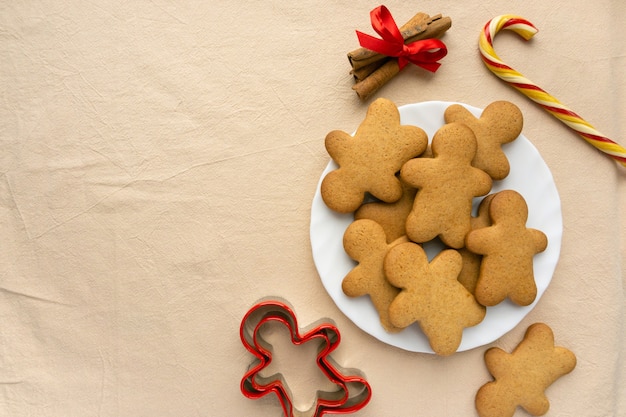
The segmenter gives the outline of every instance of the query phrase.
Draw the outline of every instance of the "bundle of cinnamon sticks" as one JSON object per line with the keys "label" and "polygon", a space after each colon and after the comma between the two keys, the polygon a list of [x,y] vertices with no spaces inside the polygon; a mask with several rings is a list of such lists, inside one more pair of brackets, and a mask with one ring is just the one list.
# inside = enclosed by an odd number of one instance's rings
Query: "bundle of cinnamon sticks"
{"label": "bundle of cinnamon sticks", "polygon": [[[352,68],[351,72],[356,82],[352,88],[361,100],[365,101],[381,87],[399,73],[398,59],[380,54],[365,48],[359,48],[348,53],[348,58]],[[451,19],[440,14],[433,16],[420,12],[405,24],[399,28],[406,45],[419,40],[441,37],[451,26]]]}

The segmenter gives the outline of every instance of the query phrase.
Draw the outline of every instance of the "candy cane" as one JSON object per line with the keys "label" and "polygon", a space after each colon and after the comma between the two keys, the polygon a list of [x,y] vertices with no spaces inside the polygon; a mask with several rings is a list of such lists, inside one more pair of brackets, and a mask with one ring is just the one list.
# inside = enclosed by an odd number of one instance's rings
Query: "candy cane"
{"label": "candy cane", "polygon": [[501,15],[489,21],[484,27],[479,38],[479,49],[483,60],[488,69],[501,79],[536,103],[577,133],[589,143],[622,165],[626,167],[626,149],[596,130],[593,126],[534,83],[499,59],[493,48],[493,39],[498,32],[505,29],[512,30],[526,40],[531,38],[539,31],[533,24],[521,17],[512,15]]}

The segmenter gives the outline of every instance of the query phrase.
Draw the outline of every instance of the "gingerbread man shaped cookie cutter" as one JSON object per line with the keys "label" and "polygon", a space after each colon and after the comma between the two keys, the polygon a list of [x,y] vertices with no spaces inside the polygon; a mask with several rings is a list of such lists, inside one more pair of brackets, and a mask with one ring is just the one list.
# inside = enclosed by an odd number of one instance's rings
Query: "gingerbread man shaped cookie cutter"
{"label": "gingerbread man shaped cookie cutter", "polygon": [[291,392],[282,374],[278,373],[270,376],[263,376],[258,374],[272,362],[272,346],[261,335],[260,329],[264,324],[274,321],[285,325],[289,330],[292,344],[299,345],[314,340],[319,342],[316,364],[327,378],[338,387],[335,391],[317,391],[313,407],[305,413],[314,417],[320,417],[326,414],[347,414],[362,409],[371,399],[371,388],[364,376],[359,370],[342,368],[328,355],[337,348],[340,341],[340,334],[337,328],[326,319],[318,322],[307,330],[300,330],[293,310],[285,300],[266,299],[258,302],[246,313],[241,322],[240,331],[241,340],[246,349],[256,357],[241,380],[240,388],[245,397],[256,399],[275,393],[286,417],[296,417],[304,413],[294,406]]}

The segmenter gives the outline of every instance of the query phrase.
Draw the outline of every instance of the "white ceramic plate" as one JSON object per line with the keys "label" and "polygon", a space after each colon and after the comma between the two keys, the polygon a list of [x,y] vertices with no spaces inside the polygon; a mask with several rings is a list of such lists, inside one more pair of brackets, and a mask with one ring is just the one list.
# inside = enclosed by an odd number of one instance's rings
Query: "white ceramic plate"
{"label": "white ceramic plate", "polygon": [[[535,300],[530,306],[520,307],[507,300],[493,307],[488,307],[485,319],[478,325],[464,330],[461,344],[458,352],[482,346],[497,339],[515,327],[535,306],[550,283],[560,253],[562,230],[560,198],[550,171],[536,149],[525,136],[520,135],[516,140],[503,146],[511,167],[509,175],[503,180],[494,182],[491,193],[506,189],[514,189],[524,196],[529,208],[527,227],[538,229],[544,232],[549,240],[547,249],[534,257],[534,271],[538,292]],[[398,333],[388,333],[382,328],[376,311],[367,296],[352,298],[346,296],[341,289],[342,278],[357,264],[344,252],[342,240],[345,230],[353,220],[353,214],[339,214],[329,209],[322,200],[320,193],[321,180],[330,171],[338,167],[332,159],[322,174],[312,203],[310,233],[314,261],[324,287],[341,311],[361,329],[383,342],[409,351],[433,353],[426,338],[416,323]],[[444,123],[443,113],[452,102],[431,101],[400,106],[401,124],[420,126],[428,135],[430,139]],[[431,245],[426,251],[431,259],[441,248]],[[482,113],[481,109],[463,104],[478,118]],[[474,210],[481,199],[477,198],[474,202]]]}

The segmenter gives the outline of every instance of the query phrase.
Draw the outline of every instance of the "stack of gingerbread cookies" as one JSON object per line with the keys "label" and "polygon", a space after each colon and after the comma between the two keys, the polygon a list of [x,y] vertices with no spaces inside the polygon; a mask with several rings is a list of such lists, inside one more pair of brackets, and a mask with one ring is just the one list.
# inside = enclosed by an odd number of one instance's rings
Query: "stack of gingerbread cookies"
{"label": "stack of gingerbread cookies", "polygon": [[[512,103],[504,101],[491,102],[478,119],[462,105],[452,104],[444,111],[445,124],[434,134],[430,146],[426,132],[421,127],[401,124],[399,111],[393,102],[380,97],[369,106],[366,117],[353,135],[338,130],[328,133],[325,141],[326,149],[338,166],[324,177],[321,186],[321,195],[326,205],[334,211],[354,214],[355,219],[346,230],[343,241],[345,252],[358,263],[343,280],[342,289],[350,298],[368,295],[379,314],[382,326],[389,332],[395,332],[417,322],[437,355],[450,355],[458,350],[464,328],[477,325],[485,318],[486,307],[496,305],[507,298],[524,307],[534,302],[537,292],[533,272],[533,256],[547,248],[547,238],[543,232],[526,227],[528,208],[522,195],[512,189],[490,194],[493,181],[505,179],[509,172],[509,162],[501,147],[520,136],[523,124],[522,112]],[[429,260],[423,245],[436,239],[444,245],[444,250]],[[477,214],[472,213],[473,201],[483,196]]]}

